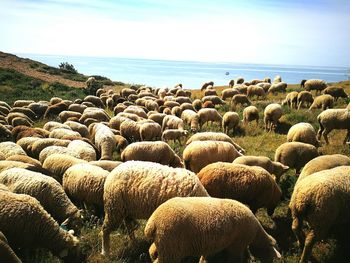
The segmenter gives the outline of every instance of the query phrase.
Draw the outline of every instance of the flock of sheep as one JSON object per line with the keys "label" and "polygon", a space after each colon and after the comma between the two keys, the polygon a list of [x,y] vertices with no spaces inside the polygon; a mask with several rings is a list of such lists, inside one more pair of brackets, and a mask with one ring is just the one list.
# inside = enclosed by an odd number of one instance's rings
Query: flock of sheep
{"label": "flock of sheep", "polygon": [[[191,91],[184,89],[180,83],[172,89],[143,87],[123,88],[120,93],[99,89],[96,94],[72,101],[55,97],[48,101],[17,100],[11,106],[0,100],[0,174],[0,262],[21,262],[14,251],[30,248],[45,248],[66,262],[82,262],[78,237],[83,223],[82,208],[90,211],[103,220],[101,253],[108,258],[110,254],[110,233],[124,226],[131,241],[134,241],[135,220],[147,219],[144,235],[151,241],[149,255],[153,262],[180,262],[188,257],[198,257],[200,262],[242,262],[247,259],[247,250],[262,262],[269,262],[281,257],[275,239],[266,232],[255,216],[257,209],[265,207],[270,216],[281,200],[282,192],[278,184],[281,176],[289,169],[295,169],[299,176],[289,204],[292,218],[292,228],[302,250],[300,262],[308,262],[314,243],[328,235],[329,229],[338,224],[350,222],[349,206],[350,200],[350,158],[340,154],[319,156],[318,149],[322,135],[328,145],[328,134],[334,129],[346,129],[347,133],[344,143],[350,140],[350,105],[344,109],[332,109],[335,99],[348,96],[341,87],[328,86],[323,80],[302,81],[302,92],[289,92],[282,103],[271,103],[263,110],[265,132],[273,132],[279,124],[285,103],[292,109],[304,107],[324,109],[317,117],[320,127],[318,133],[310,123],[299,123],[291,127],[287,135],[287,141],[276,149],[274,161],[265,156],[247,156],[244,149],[227,134],[236,131],[240,124],[240,116],[233,110],[243,106],[243,123],[259,122],[259,109],[250,102],[253,98],[264,99],[268,93],[286,92],[287,84],[278,76],[272,81],[268,78],[246,82],[241,77],[231,81],[218,97],[213,81],[205,83],[202,88],[204,95],[201,99],[191,99]],[[180,143],[188,139],[181,157],[167,144],[171,141]],[[217,106],[229,104],[232,110],[221,114]],[[39,118],[46,121],[42,128],[33,126]],[[218,125],[223,132],[202,131]],[[308,223],[309,229],[305,235],[303,221]],[[324,93],[314,98],[312,90]],[[117,152],[122,162],[115,161]],[[108,111],[113,112],[113,117],[109,116]]]}

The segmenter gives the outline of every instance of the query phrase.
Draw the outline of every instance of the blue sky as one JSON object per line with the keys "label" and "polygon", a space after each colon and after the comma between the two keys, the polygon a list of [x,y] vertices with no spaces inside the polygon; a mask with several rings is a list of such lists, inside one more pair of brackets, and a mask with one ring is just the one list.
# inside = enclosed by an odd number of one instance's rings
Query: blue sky
{"label": "blue sky", "polygon": [[7,52],[23,53],[121,57],[181,60],[212,61],[277,64],[331,66],[350,66],[350,0],[313,0],[307,1],[253,0],[249,1],[227,0],[176,0],[120,0],[116,1],[98,0],[0,0],[0,50]]}

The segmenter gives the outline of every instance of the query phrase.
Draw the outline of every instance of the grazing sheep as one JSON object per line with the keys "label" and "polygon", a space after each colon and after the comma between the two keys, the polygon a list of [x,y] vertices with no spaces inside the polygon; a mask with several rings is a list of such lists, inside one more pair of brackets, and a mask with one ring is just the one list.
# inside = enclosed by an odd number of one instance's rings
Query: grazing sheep
{"label": "grazing sheep", "polygon": [[[120,165],[109,174],[105,182],[103,198],[104,204],[105,216],[102,229],[102,254],[108,256],[110,248],[109,243],[110,232],[120,226],[124,219],[128,225],[130,219],[147,219],[159,205],[171,198],[178,196],[208,196],[208,194],[195,174],[185,169],[168,167],[157,163],[136,161],[130,161]],[[132,237],[132,232],[129,228],[129,236]]]}
{"label": "grazing sheep", "polygon": [[229,87],[232,88],[235,84],[235,80],[233,79],[232,78],[229,82]]}
{"label": "grazing sheep", "polygon": [[160,125],[162,126],[163,120],[166,115],[167,114],[161,113],[153,113],[149,115],[148,118],[149,119],[154,121]]}
{"label": "grazing sheep", "polygon": [[314,99],[311,92],[307,91],[300,91],[302,92],[298,93],[297,100],[298,110],[303,106],[306,104],[306,107],[309,107],[313,104],[314,100]]}
{"label": "grazing sheep", "polygon": [[14,127],[23,125],[26,126],[31,127],[33,124],[32,123],[28,121],[28,119],[21,117],[16,117],[12,119],[11,125]]}
{"label": "grazing sheep", "polygon": [[233,161],[234,164],[242,164],[250,166],[258,166],[263,168],[276,177],[276,181],[278,182],[283,173],[285,173],[289,168],[289,167],[279,162],[275,162],[264,156],[240,156]]}
{"label": "grazing sheep", "polygon": [[96,108],[88,108],[86,109],[85,109],[82,115],[79,120],[80,123],[84,123],[86,119],[90,118],[98,120],[100,122],[109,122],[110,118],[111,119],[104,109]]}
{"label": "grazing sheep", "polygon": [[282,80],[281,76],[277,75],[276,75],[273,81],[273,85],[274,84],[282,82]]}
{"label": "grazing sheep", "polygon": [[7,108],[9,110],[11,110],[11,107],[8,103],[4,101],[0,101],[0,106]]}
{"label": "grazing sheep", "polygon": [[319,155],[316,147],[310,144],[299,142],[286,142],[281,145],[276,149],[275,156],[274,160],[279,162],[285,165],[289,166],[289,168],[295,168],[297,174],[299,174],[300,169],[308,162]]}
{"label": "grazing sheep", "polygon": [[201,129],[204,124],[210,121],[211,123],[216,122],[219,124],[217,125],[221,125],[222,121],[222,117],[219,112],[215,109],[209,108],[203,108],[198,111],[199,123],[199,128]]}
{"label": "grazing sheep", "polygon": [[82,164],[77,164],[67,169],[63,176],[62,182],[62,186],[64,190],[72,201],[79,206],[83,207],[83,204],[94,209],[97,215],[101,214],[103,210],[103,196],[104,184],[109,172],[97,166],[87,163],[80,163]]}
{"label": "grazing sheep", "polygon": [[208,101],[210,101],[215,105],[213,106],[217,105],[221,105],[225,104],[225,103],[222,99],[215,95],[210,95],[212,96],[205,96],[202,98],[202,102],[204,103]]}
{"label": "grazing sheep", "polygon": [[206,89],[210,86],[214,87],[212,86],[214,86],[214,82],[212,81],[208,82],[207,82],[202,85],[201,90],[202,91]]}
{"label": "grazing sheep", "polygon": [[141,140],[140,135],[140,124],[132,120],[124,120],[120,125],[120,130],[121,136],[122,136],[127,139],[128,142],[132,142],[139,141]]}
{"label": "grazing sheep", "polygon": [[47,171],[45,169],[39,168],[35,166],[28,163],[17,161],[1,160],[0,163],[0,172],[13,168],[21,168],[26,169],[30,171],[40,172],[41,173],[46,173]]}
{"label": "grazing sheep", "polygon": [[106,106],[111,112],[114,108],[114,102],[113,98],[109,97],[108,97],[105,104],[106,104]]}
{"label": "grazing sheep", "polygon": [[334,97],[335,99],[335,101],[337,101],[339,97],[344,98],[348,98],[348,96],[342,87],[330,86],[328,87],[322,91],[322,94],[328,94]]}
{"label": "grazing sheep", "polygon": [[175,101],[167,100],[169,101],[165,101],[164,104],[164,106],[171,109],[176,106],[180,106],[180,103],[179,103]]}
{"label": "grazing sheep", "polygon": [[183,167],[183,165],[180,158],[174,151],[166,142],[160,141],[154,142],[139,142],[133,143],[127,146],[123,151],[121,155],[121,159],[123,162],[132,160],[139,161],[146,161],[159,163],[164,165],[168,165],[175,168],[178,167]]}
{"label": "grazing sheep", "polygon": [[218,162],[205,166],[197,175],[203,185],[211,197],[234,199],[248,205],[254,214],[260,207],[266,207],[269,215],[272,215],[281,198],[282,193],[274,179],[268,171],[260,167],[254,166],[249,166],[242,164]]}
{"label": "grazing sheep", "polygon": [[5,160],[6,159],[4,155],[0,152],[0,161],[3,160]]}
{"label": "grazing sheep", "polygon": [[30,104],[36,102],[32,100],[17,100],[13,103],[13,107],[21,107],[28,106]]}
{"label": "grazing sheep", "polygon": [[3,233],[11,245],[16,248],[44,248],[50,251],[65,262],[81,262],[80,253],[79,242],[77,238],[68,232],[62,229],[52,217],[47,213],[36,199],[28,195],[21,194],[17,194],[7,191],[0,191],[0,228]]}
{"label": "grazing sheep", "polygon": [[334,103],[334,99],[331,95],[327,94],[323,94],[325,95],[322,95],[315,97],[314,101],[310,107],[309,110],[315,109],[318,108],[322,108],[322,110],[330,109],[333,108]]}
{"label": "grazing sheep", "polygon": [[[347,226],[350,222],[349,206],[350,198],[350,166],[340,166],[335,168],[318,172],[308,176],[296,184],[289,205],[293,221],[292,224],[292,229],[296,236],[300,246],[303,250],[299,263],[307,263],[312,251],[313,245],[318,241],[326,238],[334,227]],[[308,224],[309,230],[305,237],[303,230],[304,221]]]}
{"label": "grazing sheep", "polygon": [[230,143],[222,141],[194,141],[187,145],[183,152],[183,157],[185,168],[194,172],[197,173],[204,167],[209,164],[216,162],[232,162],[236,158],[242,155],[242,154],[238,152],[234,146]]}
{"label": "grazing sheep", "polygon": [[242,106],[247,105],[247,106],[251,105],[251,103],[247,96],[244,94],[237,94],[233,96],[231,100],[232,110],[235,110],[238,104],[241,104]]}
{"label": "grazing sheep", "polygon": [[250,85],[247,89],[247,95],[248,97],[252,97],[256,96],[258,100],[261,96],[262,99],[266,97],[266,96],[265,92],[263,88],[257,85]]}
{"label": "grazing sheep", "polygon": [[51,133],[41,128],[35,128],[24,126],[16,126],[18,127],[14,127],[11,132],[12,134],[13,139],[16,141],[20,140],[22,138],[28,137],[45,138],[49,137],[50,134]]}
{"label": "grazing sheep", "polygon": [[223,102],[224,101],[229,98],[232,99],[233,96],[240,93],[239,92],[237,89],[229,88],[228,89],[224,89],[221,94],[222,98]]}
{"label": "grazing sheep", "polygon": [[30,164],[40,169],[41,167],[42,169],[42,164],[37,160],[26,155],[12,155],[5,159],[8,161],[16,161]]}
{"label": "grazing sheep", "polygon": [[197,112],[201,109],[203,104],[201,100],[199,99],[195,99],[192,103],[192,104],[194,108]]}
{"label": "grazing sheep", "polygon": [[11,140],[12,136],[12,134],[10,130],[4,125],[0,123],[0,142],[2,141],[6,141]]}
{"label": "grazing sheep", "polygon": [[314,173],[325,170],[334,168],[338,166],[350,166],[350,158],[347,156],[340,154],[334,154],[330,155],[327,155],[319,156],[313,159],[306,164],[302,170],[298,178],[297,183],[303,179],[304,178]]}
{"label": "grazing sheep", "polygon": [[241,94],[247,94],[247,90],[248,86],[244,84],[239,84],[241,85],[235,85],[233,88],[239,92]]}
{"label": "grazing sheep", "polygon": [[147,119],[147,117],[148,117],[146,113],[143,109],[143,108],[136,106],[135,106],[131,105],[133,106],[129,106],[122,112],[126,113],[130,113],[135,114],[140,117],[143,118]]}
{"label": "grazing sheep", "polygon": [[70,150],[76,154],[77,154],[78,158],[89,162],[90,161],[96,161],[96,152],[93,146],[90,144],[84,141],[80,140],[73,140],[68,144],[67,149]]}
{"label": "grazing sheep", "polygon": [[261,89],[262,87],[265,93],[265,96],[267,91],[268,93],[268,89],[271,87],[271,83],[267,82],[261,82],[263,83],[258,83],[257,86],[261,87]]}
{"label": "grazing sheep", "polygon": [[81,136],[85,138],[89,138],[89,135],[88,128],[84,125],[74,121],[67,121],[63,124],[69,126],[73,131],[78,132]]}
{"label": "grazing sheep", "polygon": [[204,101],[202,108],[215,108],[215,105],[210,101],[206,101],[205,103]]}
{"label": "grazing sheep", "polygon": [[11,192],[22,194],[27,194],[37,199],[47,212],[48,211],[51,215],[59,224],[63,224],[73,228],[75,231],[79,231],[82,224],[80,212],[74,204],[69,199],[60,184],[53,178],[40,173],[31,171],[21,168],[11,168],[0,173],[0,183],[6,185]]}
{"label": "grazing sheep", "polygon": [[235,81],[236,84],[243,84],[244,82],[244,78],[242,77],[237,77]]}
{"label": "grazing sheep", "polygon": [[84,110],[88,107],[87,106],[80,104],[72,103],[74,104],[71,104],[68,108],[69,111],[72,111],[77,112],[83,114]]}
{"label": "grazing sheep", "polygon": [[20,139],[15,143],[17,144],[28,154],[32,153],[31,152],[31,148],[35,141],[42,139],[38,137],[25,137]]}
{"label": "grazing sheep", "polygon": [[[198,256],[202,255],[200,262],[243,262],[248,248],[252,254],[263,262],[273,262],[273,257],[281,258],[280,253],[275,249],[276,241],[269,235],[266,232],[249,208],[237,201],[228,199],[223,199],[208,197],[185,197],[181,198],[177,197],[167,201],[158,207],[148,220],[145,229],[145,236],[153,242],[149,250],[152,261],[162,263],[166,262],[171,263],[178,263],[190,256]],[[223,250],[226,257],[224,261],[215,260],[216,254]]]}
{"label": "grazing sheep", "polygon": [[350,110],[346,109],[329,109],[320,113],[317,117],[320,127],[317,134],[317,139],[320,140],[322,134],[324,138],[327,145],[329,143],[327,135],[334,129],[346,129],[347,133],[345,138],[343,142],[345,144],[350,138]]}
{"label": "grazing sheep", "polygon": [[0,115],[7,116],[10,111],[8,108],[0,105]]}
{"label": "grazing sheep", "polygon": [[55,154],[57,153],[70,155],[74,157],[79,158],[79,153],[76,152],[71,149],[66,148],[68,147],[58,146],[48,146],[40,152],[39,157],[39,161],[43,164],[44,162],[50,155]]}
{"label": "grazing sheep", "polygon": [[56,128],[50,132],[49,138],[64,139],[66,139],[68,137],[74,137],[81,138],[81,135],[77,132],[63,128]]}
{"label": "grazing sheep", "polygon": [[32,145],[30,151],[30,155],[35,158],[39,158],[39,156],[42,150],[50,146],[56,146],[67,147],[68,145],[71,141],[69,140],[64,140],[52,138],[41,138],[43,139],[36,140]]}
{"label": "grazing sheep", "polygon": [[195,111],[188,109],[186,110],[184,110],[181,115],[181,119],[187,124],[191,126],[190,127],[191,131],[195,133],[199,128],[199,116]]}
{"label": "grazing sheep", "polygon": [[191,98],[182,96],[183,97],[176,97],[174,100],[180,104],[187,103],[192,103],[192,102]]}
{"label": "grazing sheep", "polygon": [[[29,123],[25,125],[28,126],[32,126],[34,124],[32,120],[26,115],[24,113],[18,112],[10,112],[6,117],[7,123],[11,125],[13,124],[13,120],[17,118],[21,118],[23,123]],[[19,120],[18,122],[20,122]],[[18,126],[18,123],[17,124]]]}
{"label": "grazing sheep", "polygon": [[316,79],[310,79],[306,81],[303,83],[302,88],[306,88],[304,89],[308,91],[316,90],[316,93],[320,92],[326,88],[327,88],[327,84],[324,80]]}
{"label": "grazing sheep", "polygon": [[91,134],[91,138],[93,138],[93,141],[100,152],[101,154],[101,160],[112,160],[113,156],[113,152],[116,148],[116,141],[115,136],[111,130],[110,128],[105,125],[100,123],[97,123],[93,125]]}
{"label": "grazing sheep", "polygon": [[240,119],[238,113],[234,112],[226,112],[223,117],[222,120],[222,128],[224,133],[228,134],[230,129],[232,129],[232,133],[234,134],[239,125]]}
{"label": "grazing sheep", "polygon": [[7,158],[13,155],[27,155],[23,149],[20,146],[13,142],[7,141],[5,142],[1,142],[0,145],[0,152]]}
{"label": "grazing sheep", "polygon": [[184,121],[180,118],[176,116],[170,115],[168,115],[164,117],[162,125],[162,131],[166,130],[167,129],[178,129],[183,130],[184,128]]}
{"label": "grazing sheep", "polygon": [[233,145],[236,149],[238,151],[243,154],[245,153],[245,150],[240,146],[233,141],[227,134],[219,132],[200,132],[194,134],[187,140],[186,145],[189,145],[191,142],[196,141],[206,141],[210,140],[215,141],[224,141],[229,143]]}
{"label": "grazing sheep", "polygon": [[139,128],[140,134],[140,139],[143,141],[147,141],[160,140],[162,135],[162,128],[158,123],[154,122],[148,122],[140,124],[140,130]]}
{"label": "grazing sheep", "polygon": [[34,121],[38,119],[37,113],[36,115],[35,112],[28,108],[20,107],[14,107],[9,111],[12,112],[19,112],[24,114],[32,121]]}
{"label": "grazing sheep", "polygon": [[[3,233],[0,230],[0,258],[4,261],[2,262],[11,263],[22,263],[22,262],[17,256],[9,245],[7,240]],[[1,191],[1,187],[0,185],[0,189]]]}
{"label": "grazing sheep", "polygon": [[45,112],[43,118],[46,119],[53,118],[57,116],[57,115],[63,111],[67,110],[69,105],[68,104],[64,102],[60,102],[60,103],[55,104],[48,107]]}
{"label": "grazing sheep", "polygon": [[58,114],[60,115],[58,115],[62,123],[66,122],[67,120],[68,119],[73,117],[79,119],[82,115],[82,114],[78,112],[72,111],[66,110],[68,111],[63,111]]}
{"label": "grazing sheep", "polygon": [[259,112],[257,108],[258,107],[253,106],[249,106],[245,108],[244,107],[243,114],[243,122],[246,126],[247,125],[249,121],[250,122],[254,120],[256,120],[257,126],[259,122]]}
{"label": "grazing sheep", "polygon": [[282,102],[282,106],[286,104],[292,109],[293,109],[293,105],[294,105],[296,109],[298,104],[297,102],[298,94],[300,94],[296,91],[293,91],[287,94],[285,99]]}
{"label": "grazing sheep", "polygon": [[272,103],[267,106],[266,107],[264,111],[264,118],[265,130],[267,130],[271,131],[276,129],[278,122],[278,121],[283,114],[282,106],[276,103]]}
{"label": "grazing sheep", "polygon": [[216,96],[217,96],[217,94],[216,90],[212,89],[205,89],[204,92],[204,96],[213,96],[211,95]]}
{"label": "grazing sheep", "polygon": [[168,142],[169,141],[174,141],[175,143],[176,139],[178,141],[180,145],[182,145],[181,141],[182,137],[186,137],[188,135],[188,131],[184,130],[172,129],[167,129],[169,130],[165,130],[162,134],[162,141]]}
{"label": "grazing sheep", "polygon": [[101,168],[109,172],[110,172],[115,168],[121,164],[123,162],[117,161],[104,160],[100,160],[98,161],[93,161],[89,162],[89,164],[100,167]]}
{"label": "grazing sheep", "polygon": [[275,94],[280,92],[285,93],[288,85],[286,84],[288,83],[282,82],[278,82],[280,83],[275,83],[271,85],[272,86],[268,89],[268,93],[271,93],[275,95]]}
{"label": "grazing sheep", "polygon": [[180,107],[181,106],[176,106],[172,108],[171,111],[171,115],[172,115],[176,116],[180,118],[181,116],[182,111]]}
{"label": "grazing sheep", "polygon": [[192,103],[182,103],[180,106],[181,112],[185,111],[183,110],[189,110],[187,109],[194,111],[195,111],[194,107],[193,107]]}
{"label": "grazing sheep", "polygon": [[316,147],[320,147],[319,142],[316,137],[316,132],[312,125],[308,123],[302,122],[301,122],[292,126],[289,130],[287,136],[287,141],[290,142],[294,141],[307,143],[310,144],[314,145]]}
{"label": "grazing sheep", "polygon": [[88,102],[92,103],[95,107],[102,108],[104,108],[104,105],[102,101],[99,97],[93,95],[89,95],[84,98],[84,102]]}

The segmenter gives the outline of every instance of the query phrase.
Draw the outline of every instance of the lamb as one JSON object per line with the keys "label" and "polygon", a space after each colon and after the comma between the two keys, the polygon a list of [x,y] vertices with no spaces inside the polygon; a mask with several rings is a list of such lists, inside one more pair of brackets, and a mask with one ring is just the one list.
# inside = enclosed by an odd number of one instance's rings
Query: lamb
{"label": "lamb", "polygon": [[230,129],[232,129],[232,133],[234,134],[239,125],[240,119],[238,113],[234,112],[226,112],[223,117],[222,122],[222,128],[224,133],[228,134]]}
{"label": "lamb", "polygon": [[295,168],[297,175],[300,170],[306,163],[315,158],[319,155],[316,147],[310,144],[299,142],[286,142],[281,145],[276,149],[275,156],[274,160],[280,162],[285,165],[289,166],[289,168]]}
{"label": "lamb", "polygon": [[232,110],[235,110],[238,104],[250,106],[248,105],[251,105],[251,103],[247,96],[244,94],[237,94],[233,96],[231,100]]}
{"label": "lamb", "polygon": [[264,118],[265,130],[267,130],[271,131],[276,129],[278,122],[278,121],[283,114],[282,106],[276,103],[272,103],[272,104],[267,105],[264,111]]}
{"label": "lamb", "polygon": [[298,94],[300,94],[296,91],[293,91],[287,94],[285,99],[282,102],[282,106],[286,104],[292,109],[294,104],[296,109],[298,104],[297,102]]}
{"label": "lamb", "polygon": [[269,172],[271,174],[275,176],[277,182],[279,182],[280,177],[289,169],[289,167],[279,162],[275,162],[264,156],[240,156],[233,161],[234,164],[242,164],[250,166],[258,166],[263,168]]}
{"label": "lamb", "polygon": [[17,194],[7,191],[0,191],[0,228],[10,243],[13,247],[30,248],[37,248],[39,247],[48,249],[55,255],[67,262],[80,262],[80,251],[78,239],[69,232],[67,232],[60,227],[54,219],[47,213],[36,199],[28,195],[21,194]]}
{"label": "lamb", "polygon": [[256,96],[257,98],[262,97],[260,98],[265,98],[266,96],[265,92],[263,88],[257,85],[250,85],[247,89],[247,95],[248,97],[252,97]]}
{"label": "lamb", "polygon": [[294,141],[308,143],[315,146],[315,147],[319,147],[321,143],[317,140],[316,136],[316,132],[312,125],[308,123],[303,122],[293,125],[289,130],[287,136],[287,141],[290,142]]}
{"label": "lamb", "polygon": [[245,153],[245,150],[240,146],[233,141],[227,134],[219,132],[201,132],[199,133],[194,134],[187,140],[186,145],[188,145],[194,141],[205,141],[209,140],[216,141],[224,141],[229,143],[233,145],[236,149],[238,151],[243,154]]}
{"label": "lamb", "polygon": [[[109,256],[109,237],[111,232],[119,226],[126,219],[147,219],[159,205],[171,198],[178,196],[208,196],[207,192],[195,174],[185,169],[168,167],[157,163],[136,161],[129,161],[120,165],[109,174],[105,182],[103,198],[104,204],[105,216],[102,229],[102,254]],[[129,230],[129,237],[133,233]]]}
{"label": "lamb", "polygon": [[175,168],[178,167],[183,167],[183,165],[180,158],[168,144],[162,141],[158,141],[154,142],[139,142],[133,143],[127,146],[124,150],[121,155],[121,159],[123,162],[133,160],[154,162],[159,163],[164,165],[168,165]]}
{"label": "lamb", "polygon": [[[22,263],[22,262],[17,256],[9,245],[7,240],[3,233],[0,230],[0,256],[3,261],[7,263]],[[1,191],[1,187],[0,185],[0,189]]]}
{"label": "lamb", "polygon": [[325,155],[317,157],[308,162],[304,167],[301,172],[298,178],[297,183],[306,177],[317,172],[325,170],[334,168],[338,166],[350,166],[350,158],[347,156],[340,154],[333,154],[331,155]]}
{"label": "lamb", "polygon": [[7,158],[13,155],[27,155],[23,149],[20,146],[13,142],[7,141],[5,142],[1,142],[0,145],[0,152]]}
{"label": "lamb", "polygon": [[249,121],[250,122],[254,120],[256,120],[257,126],[259,122],[259,112],[257,108],[258,107],[253,106],[249,106],[245,108],[244,107],[243,114],[243,122],[246,126],[247,125]]}
{"label": "lamb", "polygon": [[185,168],[194,172],[197,173],[204,167],[209,164],[216,162],[232,162],[236,158],[243,154],[239,153],[233,145],[227,142],[219,141],[194,141],[187,145],[183,152],[183,159],[185,166]]}
{"label": "lamb", "polygon": [[85,205],[88,207],[92,207],[97,215],[100,215],[103,210],[103,196],[104,184],[109,172],[97,166],[87,163],[80,163],[73,166],[67,169],[63,176],[62,185],[64,190],[72,201],[79,206]]}
{"label": "lamb", "polygon": [[195,111],[188,109],[186,110],[184,110],[181,115],[181,119],[187,124],[191,126],[190,127],[191,131],[195,133],[199,128],[199,116]]}
{"label": "lamb", "polygon": [[329,109],[320,113],[317,117],[320,127],[318,131],[317,136],[318,140],[320,140],[322,134],[324,138],[327,145],[329,143],[327,135],[334,129],[346,129],[347,133],[343,143],[344,145],[350,138],[350,110],[348,109]]}
{"label": "lamb", "polygon": [[178,129],[183,130],[184,128],[184,121],[180,118],[176,116],[170,115],[168,115],[164,117],[162,125],[162,131],[166,130],[167,129]]}
{"label": "lamb", "polygon": [[330,109],[333,108],[334,103],[334,99],[331,95],[327,94],[322,95],[318,96],[317,96],[312,104],[309,109],[310,110],[318,108],[322,108],[322,110]]}
{"label": "lamb", "polygon": [[298,110],[303,106],[306,104],[306,107],[309,107],[313,104],[314,100],[314,99],[311,92],[307,91],[300,91],[302,92],[298,93],[297,100]]}
{"label": "lamb", "polygon": [[[339,225],[348,224],[350,221],[349,209],[350,195],[350,166],[340,166],[335,168],[318,172],[311,175],[305,178],[296,184],[293,192],[289,206],[293,220],[292,225],[292,229],[298,239],[299,245],[303,250],[299,263],[304,263],[308,262],[314,243],[327,237],[331,229]],[[310,229],[306,236],[302,229],[304,220],[306,221]]]}
{"label": "lamb", "polygon": [[148,221],[145,228],[145,236],[153,242],[149,250],[153,262],[167,263],[178,263],[187,257],[192,256],[198,256],[202,255],[200,262],[219,262],[216,255],[220,251],[224,253],[225,259],[220,262],[243,262],[248,247],[252,254],[261,260],[261,262],[273,262],[274,257],[280,258],[281,256],[276,249],[276,240],[265,232],[265,231],[250,209],[241,203],[235,200],[206,197],[176,197],[160,205],[151,216]]}
{"label": "lamb", "polygon": [[93,141],[98,149],[101,153],[101,160],[112,160],[113,156],[113,151],[115,150],[116,146],[116,140],[114,135],[110,128],[105,125],[100,123],[97,123],[93,125],[92,129],[91,138],[93,138]]}
{"label": "lamb", "polygon": [[266,207],[269,215],[272,215],[281,198],[282,193],[274,179],[268,171],[260,167],[254,166],[249,166],[242,164],[218,162],[207,165],[197,175],[203,185],[211,197],[234,199],[248,205],[254,214],[260,207]]}
{"label": "lamb", "polygon": [[161,139],[166,142],[171,141],[171,140],[175,142],[176,140],[178,141],[180,145],[182,145],[181,141],[182,137],[186,137],[188,135],[188,131],[184,130],[172,129],[168,129],[163,132],[162,135]]}
{"label": "lamb", "polygon": [[306,81],[301,86],[301,87],[308,91],[316,90],[316,93],[320,92],[326,88],[327,88],[327,84],[324,80],[316,79],[310,79]]}
{"label": "lamb", "polygon": [[268,93],[271,93],[275,95],[275,94],[280,92],[285,93],[288,85],[286,84],[288,83],[282,82],[278,82],[280,83],[275,83],[271,85],[272,86],[268,89]]}
{"label": "lamb", "polygon": [[79,210],[77,208],[69,199],[60,184],[55,179],[37,172],[29,171],[22,168],[11,168],[0,173],[0,183],[6,185],[11,192],[22,194],[27,194],[37,199],[47,212],[48,211],[51,215],[58,223],[63,224],[74,229],[75,231],[79,231],[82,225],[81,215]]}
{"label": "lamb", "polygon": [[322,91],[322,94],[328,94],[334,97],[335,99],[335,101],[337,101],[339,97],[344,98],[348,98],[348,96],[342,87],[330,86],[328,87]]}
{"label": "lamb", "polygon": [[221,125],[222,121],[222,117],[219,112],[215,109],[209,108],[203,108],[198,111],[199,120],[199,124],[200,130],[204,124],[210,121],[211,123],[216,122],[219,124],[217,125]]}
{"label": "lamb", "polygon": [[100,167],[101,168],[109,172],[110,172],[115,168],[121,164],[123,162],[117,161],[104,160],[100,160],[98,161],[93,161],[89,162],[89,164]]}

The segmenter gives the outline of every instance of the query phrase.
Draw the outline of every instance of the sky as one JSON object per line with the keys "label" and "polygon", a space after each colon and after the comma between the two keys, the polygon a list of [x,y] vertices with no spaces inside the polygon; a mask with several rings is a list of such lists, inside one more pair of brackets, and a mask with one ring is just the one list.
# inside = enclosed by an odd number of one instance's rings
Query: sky
{"label": "sky", "polygon": [[15,53],[90,56],[200,61],[217,61],[268,64],[331,66],[350,67],[350,0],[214,0],[91,0],[0,0],[0,51]]}

